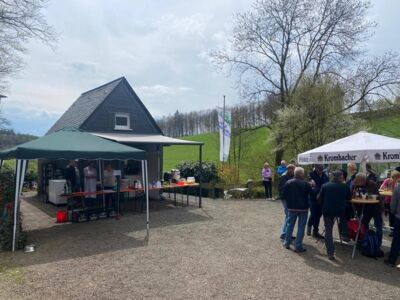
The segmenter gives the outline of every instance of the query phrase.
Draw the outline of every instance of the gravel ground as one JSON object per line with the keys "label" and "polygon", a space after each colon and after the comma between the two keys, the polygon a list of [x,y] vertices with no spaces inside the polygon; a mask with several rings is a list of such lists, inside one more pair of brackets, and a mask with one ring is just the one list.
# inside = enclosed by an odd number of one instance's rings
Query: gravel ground
{"label": "gravel ground", "polygon": [[298,254],[283,248],[279,240],[282,211],[280,203],[260,200],[245,201],[231,200],[205,200],[202,210],[193,206],[182,208],[168,205],[151,212],[151,232],[149,242],[145,243],[144,214],[126,214],[118,220],[104,220],[79,224],[54,224],[54,207],[42,204],[34,198],[28,198],[22,204],[29,241],[37,243],[37,251],[33,253],[0,253],[0,299],[7,299],[209,299],[268,299],[272,298],[301,299],[363,299],[367,298],[400,299],[400,272],[384,265],[382,259],[374,260],[358,255],[352,260],[350,246],[337,245],[338,262],[331,262],[327,258],[322,244],[309,237],[305,238],[306,253]]}

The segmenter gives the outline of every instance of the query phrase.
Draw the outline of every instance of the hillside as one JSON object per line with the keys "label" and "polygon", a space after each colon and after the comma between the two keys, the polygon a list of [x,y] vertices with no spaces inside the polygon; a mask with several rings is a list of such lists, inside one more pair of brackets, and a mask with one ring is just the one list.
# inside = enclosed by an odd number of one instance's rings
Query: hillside
{"label": "hillside", "polygon": [[[243,137],[242,162],[240,168],[240,177],[242,182],[249,178],[259,178],[260,169],[265,161],[273,161],[273,157],[269,157],[269,152],[271,147],[268,143],[268,131],[265,127],[252,131],[246,132]],[[180,161],[187,160],[198,160],[198,146],[172,146],[164,148],[164,170],[168,170],[175,167]],[[374,133],[400,138],[400,116],[379,118],[368,121],[368,131]],[[217,133],[199,135],[182,137],[182,139],[196,141],[200,141],[204,142],[203,161],[209,161],[218,162],[219,158],[219,137]]]}
{"label": "hillside", "polygon": [[12,130],[2,129],[4,130],[0,130],[0,150],[10,148],[17,145],[24,143],[37,138],[37,137],[32,135],[26,134],[22,134],[16,133]]}
{"label": "hillside", "polygon": [[[240,176],[242,180],[250,178],[257,178],[259,174],[259,169],[265,161],[270,159],[273,157],[268,157],[269,153],[268,136],[268,132],[266,128],[261,128],[256,130],[244,133],[242,139],[242,156],[240,170]],[[164,148],[164,170],[169,170],[175,167],[180,162],[186,160],[198,160],[198,146],[173,146]],[[181,138],[186,140],[199,141],[204,142],[203,153],[203,160],[217,162],[219,161],[219,137],[217,133],[211,133],[192,136],[188,136]]]}

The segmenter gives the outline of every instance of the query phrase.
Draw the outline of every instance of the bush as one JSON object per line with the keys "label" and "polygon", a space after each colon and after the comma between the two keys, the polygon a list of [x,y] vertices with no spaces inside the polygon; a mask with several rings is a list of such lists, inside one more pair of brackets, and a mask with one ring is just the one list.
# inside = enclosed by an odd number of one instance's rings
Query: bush
{"label": "bush", "polygon": [[[198,183],[199,179],[199,162],[195,161],[184,161],[176,166],[176,167],[180,172],[180,176],[184,178],[191,177],[195,177],[195,178]],[[218,172],[215,163],[211,162],[203,162],[202,165],[202,182],[206,183],[211,182],[217,182],[218,180]]]}
{"label": "bush", "polygon": [[[10,250],[12,247],[13,225],[13,214],[15,186],[15,176],[13,172],[6,168],[0,173],[0,250]],[[18,218],[18,224],[17,233],[18,239],[16,247],[18,249],[23,248],[25,245],[26,237],[22,229],[22,215],[23,214],[19,213]]]}
{"label": "bush", "polygon": [[220,180],[220,182],[224,184],[227,187],[235,186],[239,183],[238,172],[238,171],[237,167],[228,165],[229,164],[221,164],[218,169],[218,176]]}

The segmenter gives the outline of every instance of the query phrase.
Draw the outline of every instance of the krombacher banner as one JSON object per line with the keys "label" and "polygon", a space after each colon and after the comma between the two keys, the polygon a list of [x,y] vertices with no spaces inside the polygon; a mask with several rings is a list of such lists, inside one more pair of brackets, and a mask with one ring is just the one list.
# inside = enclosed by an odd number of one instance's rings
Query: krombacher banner
{"label": "krombacher banner", "polygon": [[359,133],[349,136],[311,150],[305,152],[298,155],[298,160],[299,164],[340,164],[352,162],[359,163],[366,161],[373,163],[379,163],[400,162],[400,139],[373,134],[365,132],[359,132]]}

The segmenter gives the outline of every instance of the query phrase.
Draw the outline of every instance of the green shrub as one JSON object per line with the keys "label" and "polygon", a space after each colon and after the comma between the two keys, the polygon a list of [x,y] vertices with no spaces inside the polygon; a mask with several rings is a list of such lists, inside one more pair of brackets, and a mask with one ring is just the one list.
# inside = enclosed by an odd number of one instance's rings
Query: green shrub
{"label": "green shrub", "polygon": [[[179,164],[176,167],[180,172],[181,177],[185,178],[190,177],[195,177],[195,178],[198,183],[199,179],[199,162],[195,161],[184,161]],[[202,165],[202,182],[206,183],[210,182],[214,182],[218,181],[218,172],[215,163],[211,162],[203,162]]]}
{"label": "green shrub", "polygon": [[[0,250],[10,250],[12,247],[13,223],[13,213],[15,190],[15,176],[12,170],[5,168],[0,173]],[[23,214],[19,213],[18,218],[18,222],[17,233],[18,239],[16,247],[18,249],[25,247],[26,237],[22,229],[22,215]]]}

